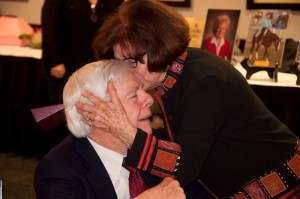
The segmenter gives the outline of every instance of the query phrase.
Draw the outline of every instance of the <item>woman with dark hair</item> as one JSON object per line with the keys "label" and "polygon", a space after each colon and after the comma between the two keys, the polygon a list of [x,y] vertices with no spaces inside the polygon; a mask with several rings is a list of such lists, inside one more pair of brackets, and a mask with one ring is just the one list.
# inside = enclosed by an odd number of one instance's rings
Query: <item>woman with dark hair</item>
{"label": "woman with dark hair", "polygon": [[117,14],[109,18],[104,24],[94,42],[94,48],[99,59],[112,58],[126,60],[132,64],[132,70],[143,84],[144,89],[156,88],[155,97],[160,104],[165,121],[165,131],[169,141],[162,140],[135,127],[129,122],[112,85],[107,89],[111,100],[107,103],[88,92],[84,94],[93,104],[77,103],[77,109],[85,123],[111,133],[125,143],[128,148],[126,163],[132,166],[163,178],[169,176],[176,178],[184,187],[198,180],[216,197],[225,198],[277,198],[282,196],[289,197],[294,194],[299,194],[300,176],[300,147],[298,138],[270,112],[255,94],[243,76],[231,65],[221,58],[198,48],[188,48],[189,38],[189,30],[188,25],[182,16],[171,7],[154,0],[128,0],[119,7]]}

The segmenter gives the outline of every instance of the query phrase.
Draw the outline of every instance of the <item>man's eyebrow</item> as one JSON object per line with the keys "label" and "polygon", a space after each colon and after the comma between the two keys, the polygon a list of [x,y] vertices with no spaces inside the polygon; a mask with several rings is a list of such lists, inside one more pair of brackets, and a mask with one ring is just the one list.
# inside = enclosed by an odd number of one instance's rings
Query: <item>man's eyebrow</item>
{"label": "man's eyebrow", "polygon": [[136,92],[139,88],[139,86],[137,85],[131,88],[130,89],[126,94],[125,96],[132,95],[130,94],[136,93]]}

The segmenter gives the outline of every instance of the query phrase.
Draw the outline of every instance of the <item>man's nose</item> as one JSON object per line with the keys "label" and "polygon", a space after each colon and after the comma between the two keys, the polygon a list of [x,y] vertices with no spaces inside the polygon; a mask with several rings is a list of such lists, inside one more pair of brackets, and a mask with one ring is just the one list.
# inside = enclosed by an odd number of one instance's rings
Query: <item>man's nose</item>
{"label": "man's nose", "polygon": [[153,97],[148,93],[146,91],[142,91],[144,92],[144,97],[143,106],[146,107],[151,107],[153,105],[154,101]]}

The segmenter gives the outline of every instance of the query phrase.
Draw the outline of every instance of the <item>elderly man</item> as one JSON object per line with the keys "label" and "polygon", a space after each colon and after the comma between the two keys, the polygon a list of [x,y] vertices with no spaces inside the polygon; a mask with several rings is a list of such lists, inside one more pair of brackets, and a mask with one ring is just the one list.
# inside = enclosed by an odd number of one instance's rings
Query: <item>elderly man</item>
{"label": "elderly man", "polygon": [[[141,198],[145,199],[150,198],[177,199],[186,198],[176,179],[166,178],[158,185],[145,191],[141,194],[132,192],[131,182],[129,179],[130,173],[127,167],[122,166],[123,160],[126,156],[128,146],[119,139],[101,129],[86,125],[81,121],[80,116],[77,112],[75,106],[76,102],[88,102],[82,95],[83,91],[88,91],[93,93],[98,97],[104,100],[108,100],[107,93],[107,87],[109,83],[113,84],[116,89],[119,98],[128,116],[128,120],[138,128],[150,133],[151,129],[149,118],[151,115],[150,107],[153,103],[153,98],[143,90],[140,82],[130,70],[128,65],[125,61],[109,60],[104,60],[86,65],[74,73],[69,79],[64,88],[63,97],[67,126],[72,134],[70,135],[57,146],[48,153],[40,162],[35,173],[35,189],[37,198],[47,199],[48,198],[58,199],[73,198],[118,199]],[[142,192],[145,187],[141,188],[139,186],[137,190]],[[85,118],[89,120],[89,113]]]}

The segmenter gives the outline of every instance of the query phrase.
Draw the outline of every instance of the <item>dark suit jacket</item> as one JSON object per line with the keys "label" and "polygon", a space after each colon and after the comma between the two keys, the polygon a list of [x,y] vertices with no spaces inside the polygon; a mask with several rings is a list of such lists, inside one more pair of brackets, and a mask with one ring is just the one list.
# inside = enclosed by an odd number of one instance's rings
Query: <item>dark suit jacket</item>
{"label": "dark suit jacket", "polygon": [[[77,138],[72,135],[69,135],[58,145],[49,152],[39,163],[36,169],[34,179],[34,185],[37,199],[64,199],[71,198],[73,199],[78,198],[83,199],[118,199],[108,174],[101,160],[92,146],[86,138]],[[200,184],[196,182],[185,188],[186,199],[203,198],[211,198]],[[149,188],[150,188],[160,183],[161,179],[145,172],[141,172],[144,179]],[[153,133],[156,137],[163,138],[161,134],[154,131]]]}
{"label": "dark suit jacket", "polygon": [[34,180],[34,184],[37,198],[46,199],[50,198],[55,199],[79,198],[94,199],[118,199],[109,176],[101,160],[94,149],[86,138],[77,138],[72,135],[70,135],[57,146],[53,149],[41,160],[36,169]]}

